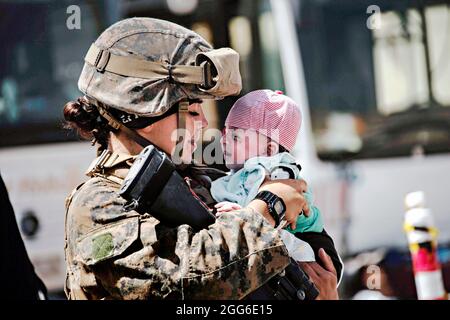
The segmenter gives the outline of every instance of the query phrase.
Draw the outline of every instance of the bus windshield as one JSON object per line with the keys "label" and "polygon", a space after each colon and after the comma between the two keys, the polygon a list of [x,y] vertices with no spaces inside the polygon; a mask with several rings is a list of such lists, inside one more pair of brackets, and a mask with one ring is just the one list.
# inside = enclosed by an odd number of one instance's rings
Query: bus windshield
{"label": "bus windshield", "polygon": [[80,94],[77,88],[77,80],[83,65],[82,59],[92,41],[94,41],[98,33],[104,29],[107,23],[105,22],[108,11],[105,5],[106,1],[7,1],[0,1],[0,42],[2,46],[0,53],[0,147],[28,144],[74,140],[75,136],[70,136],[61,129],[63,117],[62,112],[65,102],[77,98]]}
{"label": "bus windshield", "polygon": [[446,1],[378,1],[376,6],[362,0],[322,1],[304,0],[291,2],[295,9],[296,23],[306,82],[315,145],[320,158],[324,160],[347,160],[359,158],[374,158],[450,152],[450,91],[448,87],[450,79],[450,7]]}

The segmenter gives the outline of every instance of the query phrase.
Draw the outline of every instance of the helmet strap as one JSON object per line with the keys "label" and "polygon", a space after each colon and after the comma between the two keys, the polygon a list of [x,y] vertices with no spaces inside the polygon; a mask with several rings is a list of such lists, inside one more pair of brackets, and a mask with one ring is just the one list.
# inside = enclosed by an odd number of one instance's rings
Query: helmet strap
{"label": "helmet strap", "polygon": [[183,147],[185,138],[186,128],[186,118],[187,116],[189,103],[187,99],[183,99],[178,103],[177,122],[177,150],[179,150],[180,157],[184,156],[183,155]]}
{"label": "helmet strap", "polygon": [[132,130],[124,125],[116,119],[102,106],[98,105],[98,109],[101,116],[108,121],[108,125],[115,129],[115,130],[119,130],[123,131],[126,135],[144,148],[152,143],[137,133],[136,131]]}
{"label": "helmet strap", "polygon": [[[114,129],[123,131],[128,137],[140,145],[144,148],[150,144],[155,145],[148,140],[140,135],[135,131],[127,127],[119,121],[113,116],[101,105],[97,105],[99,112],[102,117],[108,121],[108,125]],[[180,156],[182,157],[183,153],[183,146],[185,137],[186,125],[186,118],[187,116],[189,103],[187,99],[183,99],[178,103],[177,122],[177,144]],[[182,164],[178,167],[182,167],[189,164]]]}

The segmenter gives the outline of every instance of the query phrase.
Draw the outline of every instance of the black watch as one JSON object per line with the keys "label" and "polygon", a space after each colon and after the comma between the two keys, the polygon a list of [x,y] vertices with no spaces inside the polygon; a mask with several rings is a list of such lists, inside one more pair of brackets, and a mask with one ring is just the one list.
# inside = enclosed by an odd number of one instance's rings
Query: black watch
{"label": "black watch", "polygon": [[275,227],[279,227],[278,226],[285,216],[286,208],[284,201],[281,198],[269,191],[261,191],[256,195],[255,199],[258,199],[264,201],[268,205],[268,209],[270,214],[275,221]]}

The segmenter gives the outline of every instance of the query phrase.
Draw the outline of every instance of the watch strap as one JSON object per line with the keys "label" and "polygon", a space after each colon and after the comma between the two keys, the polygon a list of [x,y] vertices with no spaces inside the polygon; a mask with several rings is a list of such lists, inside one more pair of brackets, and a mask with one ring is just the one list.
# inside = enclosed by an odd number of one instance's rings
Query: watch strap
{"label": "watch strap", "polygon": [[286,208],[283,200],[279,197],[273,193],[265,190],[258,193],[255,198],[264,201],[268,205],[268,209],[269,213],[274,220],[275,222],[275,228],[279,226],[281,221],[281,219],[280,215],[283,216],[285,215],[282,212],[281,214],[277,213],[274,207],[275,202],[280,200],[284,208]]}

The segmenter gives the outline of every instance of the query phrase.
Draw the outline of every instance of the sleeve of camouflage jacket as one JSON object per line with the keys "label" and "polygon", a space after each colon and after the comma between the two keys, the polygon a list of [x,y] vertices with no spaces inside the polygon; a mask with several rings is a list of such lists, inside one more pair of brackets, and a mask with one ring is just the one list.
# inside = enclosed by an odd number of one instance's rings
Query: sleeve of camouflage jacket
{"label": "sleeve of camouflage jacket", "polygon": [[149,215],[140,215],[135,212],[123,212],[122,206],[125,201],[116,194],[118,185],[97,177],[88,181],[74,197],[69,207],[66,228],[69,254],[72,258],[72,277],[88,296],[100,298],[139,299],[171,298],[190,299],[240,299],[262,285],[269,279],[283,270],[289,263],[288,254],[276,230],[269,225],[261,215],[245,209],[232,213],[222,214],[212,226],[195,234],[187,224],[176,228],[168,228],[163,226],[154,218]]}

